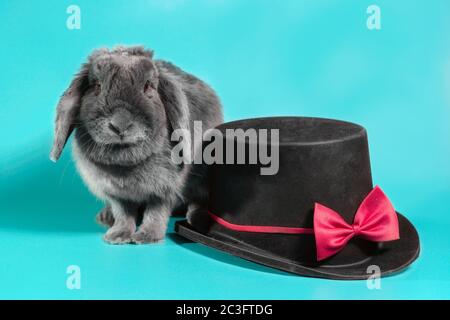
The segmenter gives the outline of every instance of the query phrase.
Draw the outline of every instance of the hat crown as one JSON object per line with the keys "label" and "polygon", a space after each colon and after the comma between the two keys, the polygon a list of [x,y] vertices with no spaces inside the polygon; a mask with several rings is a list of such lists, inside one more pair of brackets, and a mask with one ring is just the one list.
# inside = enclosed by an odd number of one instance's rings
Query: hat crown
{"label": "hat crown", "polygon": [[[266,165],[256,164],[214,164],[209,166],[209,210],[218,216],[234,224],[300,227],[309,228],[313,227],[313,211],[316,201],[338,212],[351,225],[355,213],[363,199],[373,188],[366,130],[362,127],[352,123],[328,119],[296,117],[274,117],[231,122],[217,127],[225,133],[227,129],[256,129],[259,135],[260,129],[279,129],[279,171],[273,175],[261,175],[261,168]],[[234,150],[244,147],[247,153],[249,149],[248,141],[234,139]],[[223,151],[226,156],[227,150],[224,143]],[[226,134],[223,139],[228,139]]]}

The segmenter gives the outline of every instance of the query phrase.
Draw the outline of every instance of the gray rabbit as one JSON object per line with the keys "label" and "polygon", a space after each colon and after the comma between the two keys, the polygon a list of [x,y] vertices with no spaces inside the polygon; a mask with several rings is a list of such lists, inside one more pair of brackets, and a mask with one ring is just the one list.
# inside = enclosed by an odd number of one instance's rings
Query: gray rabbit
{"label": "gray rabbit", "polygon": [[[94,50],[61,98],[57,106],[54,141],[50,156],[54,162],[58,159],[69,136],[74,129],[73,153],[78,171],[93,194],[106,201],[107,205],[97,216],[98,221],[109,228],[103,239],[111,244],[136,243],[150,243],[162,240],[165,234],[169,217],[173,209],[182,202],[188,207],[188,213],[206,204],[207,190],[204,168],[189,164],[177,164],[170,158],[174,143],[171,138],[172,131],[182,129],[193,134],[193,121],[201,121],[204,130],[217,126],[223,121],[222,109],[219,99],[213,90],[205,83],[168,62],[153,59],[153,51],[138,47],[117,47],[112,50],[104,49]],[[189,151],[200,147],[187,139]]]}

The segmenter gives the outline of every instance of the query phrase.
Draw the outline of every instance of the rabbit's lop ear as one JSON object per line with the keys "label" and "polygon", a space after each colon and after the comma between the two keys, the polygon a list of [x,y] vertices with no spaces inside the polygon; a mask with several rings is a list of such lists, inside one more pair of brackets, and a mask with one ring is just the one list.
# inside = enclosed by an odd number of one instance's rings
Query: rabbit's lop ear
{"label": "rabbit's lop ear", "polygon": [[55,162],[58,160],[67,141],[71,133],[74,129],[80,106],[81,98],[88,85],[88,66],[86,63],[72,81],[69,87],[62,96],[57,106],[56,115],[53,145],[50,155],[50,159]]}
{"label": "rabbit's lop ear", "polygon": [[162,102],[163,102],[168,120],[173,131],[174,130],[182,129],[183,135],[184,150],[189,150],[190,154],[184,154],[184,157],[189,161],[193,152],[193,147],[191,142],[190,117],[188,101],[186,96],[177,80],[168,74],[160,73],[159,77],[158,90]]}

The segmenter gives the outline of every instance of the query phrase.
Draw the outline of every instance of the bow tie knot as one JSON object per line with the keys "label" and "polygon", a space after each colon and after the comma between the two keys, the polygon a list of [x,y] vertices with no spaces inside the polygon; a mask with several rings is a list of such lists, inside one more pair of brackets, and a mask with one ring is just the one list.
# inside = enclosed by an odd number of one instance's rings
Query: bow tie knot
{"label": "bow tie knot", "polygon": [[397,214],[390,201],[381,189],[377,186],[368,194],[359,207],[354,218],[353,224],[349,225],[338,213],[329,208],[318,203],[315,204],[314,215],[314,232],[316,241],[317,259],[319,261],[327,258],[341,251],[350,240],[355,236],[366,240],[379,242],[395,240],[399,239],[399,230]]}
{"label": "bow tie knot", "polygon": [[353,231],[354,236],[357,236],[360,232],[360,226],[358,225],[352,225]]}

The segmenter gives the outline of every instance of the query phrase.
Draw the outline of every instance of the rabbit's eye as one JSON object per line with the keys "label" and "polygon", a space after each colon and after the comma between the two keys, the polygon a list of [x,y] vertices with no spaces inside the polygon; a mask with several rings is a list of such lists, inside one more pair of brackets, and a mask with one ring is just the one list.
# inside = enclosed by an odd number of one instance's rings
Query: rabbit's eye
{"label": "rabbit's eye", "polygon": [[150,86],[150,81],[147,80],[144,85],[144,90],[143,88],[144,92],[147,92]]}

